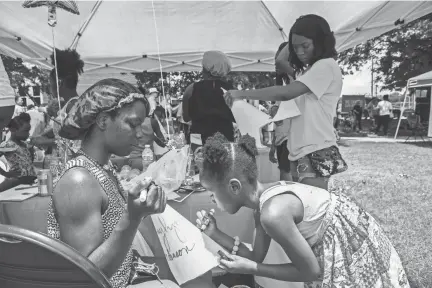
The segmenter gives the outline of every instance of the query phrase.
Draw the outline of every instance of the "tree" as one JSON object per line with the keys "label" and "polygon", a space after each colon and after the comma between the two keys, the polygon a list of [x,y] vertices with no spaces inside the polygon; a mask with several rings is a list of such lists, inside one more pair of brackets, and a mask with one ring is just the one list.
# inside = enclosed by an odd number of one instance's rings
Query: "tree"
{"label": "tree", "polygon": [[1,59],[3,62],[6,71],[9,77],[12,87],[17,91],[20,96],[29,95],[29,88],[33,86],[38,86],[45,93],[50,94],[49,75],[49,71],[38,67],[34,65],[24,63],[21,58],[12,58],[7,56],[1,55]]}
{"label": "tree", "polygon": [[374,80],[383,84],[382,89],[397,90],[404,88],[410,78],[432,70],[432,13],[399,28],[391,31],[385,34],[375,38],[348,50],[344,51],[339,54],[339,62],[342,66],[345,74],[352,74],[360,69],[367,64],[373,62],[374,72],[376,76]]}

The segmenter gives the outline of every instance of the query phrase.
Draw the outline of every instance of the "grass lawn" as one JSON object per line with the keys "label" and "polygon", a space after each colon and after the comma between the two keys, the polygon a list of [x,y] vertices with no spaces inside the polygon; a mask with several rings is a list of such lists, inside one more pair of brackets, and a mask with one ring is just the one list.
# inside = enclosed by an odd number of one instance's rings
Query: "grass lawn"
{"label": "grass lawn", "polygon": [[364,143],[350,141],[340,147],[341,152],[350,167],[347,171],[333,177],[331,184],[336,185],[343,185],[347,188],[350,195],[379,221],[399,253],[409,278],[412,288],[420,288],[432,287],[432,158],[432,149],[427,147],[420,147],[408,144],[392,143]]}

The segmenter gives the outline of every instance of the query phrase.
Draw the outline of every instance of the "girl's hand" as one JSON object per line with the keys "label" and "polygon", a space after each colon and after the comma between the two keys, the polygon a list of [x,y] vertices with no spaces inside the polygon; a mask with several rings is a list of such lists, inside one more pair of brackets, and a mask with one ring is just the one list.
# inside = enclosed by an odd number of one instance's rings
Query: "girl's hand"
{"label": "girl's hand", "polygon": [[214,212],[216,212],[212,208],[208,214],[205,210],[198,211],[196,214],[197,215],[196,226],[203,232],[207,235],[209,236],[214,233],[217,229],[216,219],[213,216]]}
{"label": "girl's hand", "polygon": [[225,260],[221,258],[219,258],[220,267],[226,271],[233,274],[254,274],[256,273],[258,264],[255,262],[246,258],[236,255],[234,255],[228,254],[223,251],[221,251],[225,256],[225,257],[229,259],[230,260]]}

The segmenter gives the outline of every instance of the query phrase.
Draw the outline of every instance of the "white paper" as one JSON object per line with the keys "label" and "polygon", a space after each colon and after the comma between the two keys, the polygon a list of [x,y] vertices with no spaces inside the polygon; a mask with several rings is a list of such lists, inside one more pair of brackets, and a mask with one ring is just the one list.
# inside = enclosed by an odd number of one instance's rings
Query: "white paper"
{"label": "white paper", "polygon": [[261,131],[262,127],[271,122],[270,116],[265,113],[260,111],[256,108],[250,104],[246,102],[241,100],[236,100],[233,104],[231,109],[236,122],[241,134],[244,135],[248,134],[256,140],[256,144],[258,148],[266,147],[262,143],[262,136]]}
{"label": "white paper", "polygon": [[191,135],[190,133],[190,140],[191,144],[195,144],[201,146],[203,145],[202,142],[201,134],[196,134],[192,133]]}
{"label": "white paper", "polygon": [[301,115],[301,113],[294,99],[289,101],[283,101],[279,106],[279,108],[275,116],[273,117],[272,121],[276,122],[279,121],[284,120],[288,118],[292,118]]}
{"label": "white paper", "polygon": [[170,269],[178,283],[181,285],[202,275],[209,271],[218,265],[217,257],[206,249],[206,245],[203,238],[201,231],[184,217],[167,204],[164,213],[151,216],[157,233]]}

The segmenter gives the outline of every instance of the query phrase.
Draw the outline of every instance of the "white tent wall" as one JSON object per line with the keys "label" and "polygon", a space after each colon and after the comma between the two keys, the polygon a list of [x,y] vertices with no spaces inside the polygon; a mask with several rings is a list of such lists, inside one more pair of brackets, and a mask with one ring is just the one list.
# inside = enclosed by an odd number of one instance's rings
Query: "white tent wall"
{"label": "white tent wall", "polygon": [[[221,50],[228,54],[233,64],[233,71],[274,71],[273,59],[275,51],[279,44],[285,40],[291,26],[299,16],[312,13],[320,15],[327,19],[335,33],[338,51],[342,51],[418,18],[432,12],[432,2],[424,1],[345,1],[341,2],[331,1],[209,1],[104,1],[78,1],[80,15],[75,15],[58,9],[57,14],[58,23],[55,29],[55,46],[61,49],[72,47],[78,50],[85,62],[85,72],[79,82],[88,82],[85,78],[93,80],[100,77],[118,75],[121,79],[120,73],[140,72],[144,71],[158,72],[161,65],[164,72],[201,70],[202,53],[208,50]],[[0,53],[34,62],[50,68],[49,56],[52,52],[52,31],[47,22],[47,7],[33,8],[22,8],[22,1],[0,1]]]}

